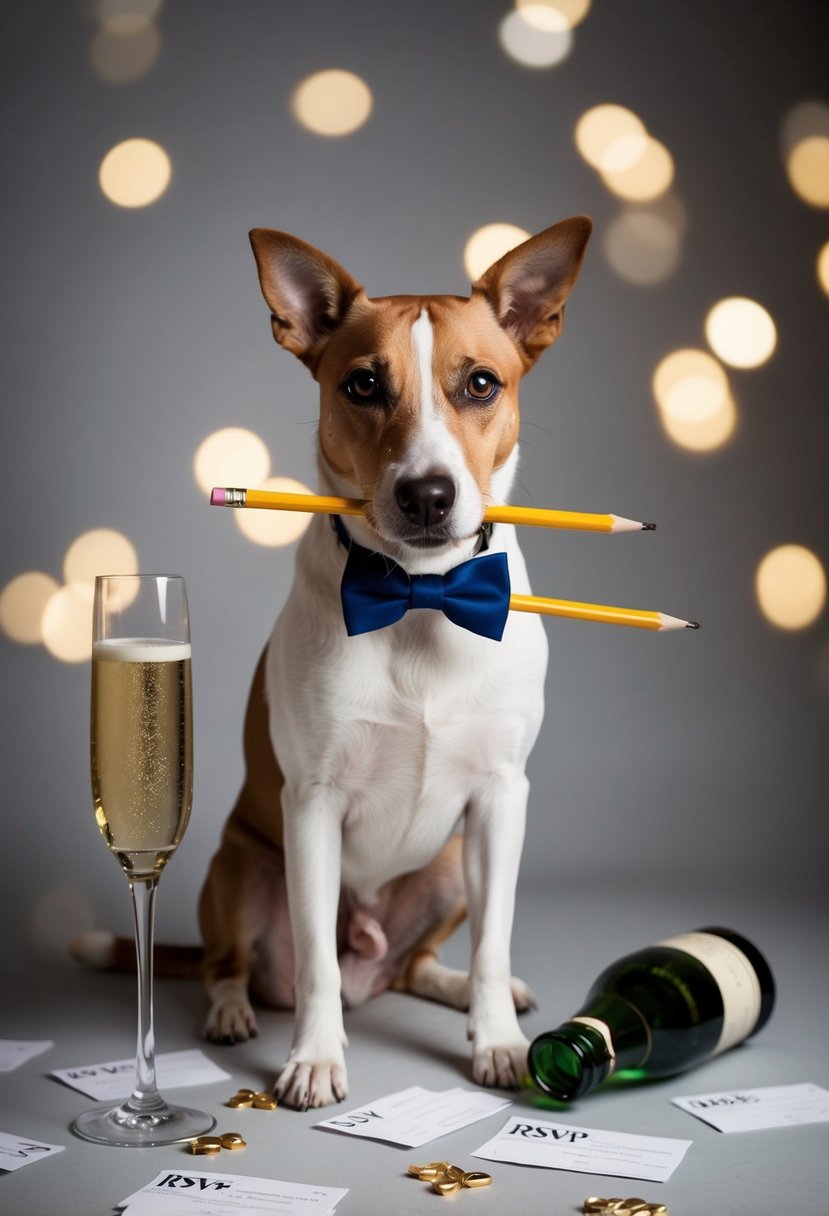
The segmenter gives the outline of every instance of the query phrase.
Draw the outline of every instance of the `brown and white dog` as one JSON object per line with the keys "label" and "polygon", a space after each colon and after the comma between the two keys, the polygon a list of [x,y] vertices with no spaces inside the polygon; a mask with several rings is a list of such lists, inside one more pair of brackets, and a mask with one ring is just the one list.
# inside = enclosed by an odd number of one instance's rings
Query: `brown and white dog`
{"label": "brown and white dog", "polygon": [[[395,625],[358,636],[346,636],[339,591],[349,540],[396,563],[411,575],[443,574],[481,551],[483,508],[507,500],[518,460],[518,382],[561,330],[564,305],[578,275],[592,223],[578,216],[549,228],[503,256],[473,285],[471,295],[373,298],[332,258],[295,237],[265,228],[250,237],[276,341],[304,362],[320,386],[319,473],[322,492],[368,499],[365,518],[348,518],[346,544],[325,516],[315,516],[298,549],[295,579],[254,677],[245,724],[246,778],[201,892],[200,918],[211,1007],[205,1032],[214,1042],[237,1042],[256,1032],[248,989],[273,1005],[296,1008],[294,1043],[274,1088],[283,1102],[296,1107],[319,1106],[346,1095],[344,1008],[392,986],[468,1011],[475,1083],[514,1088],[525,1074],[527,1045],[516,1015],[533,1001],[528,986],[510,975],[509,949],[528,790],[525,765],[541,724],[547,641],[537,616],[512,614],[500,642],[468,632],[433,609],[411,611]],[[499,523],[485,542],[489,552],[506,553],[513,591],[530,591],[514,528]],[[451,970],[437,960],[437,947],[469,913],[471,936],[470,973]]]}

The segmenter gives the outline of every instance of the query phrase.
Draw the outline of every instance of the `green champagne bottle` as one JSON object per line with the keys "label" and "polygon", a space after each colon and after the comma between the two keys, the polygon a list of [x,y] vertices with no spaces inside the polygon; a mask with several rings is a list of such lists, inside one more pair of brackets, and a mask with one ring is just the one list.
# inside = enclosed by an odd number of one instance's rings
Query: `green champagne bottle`
{"label": "green champagne bottle", "polygon": [[734,1046],[760,1030],[770,1018],[775,998],[774,980],[766,960],[751,942],[726,928],[706,928],[667,939],[623,958],[606,968],[593,985],[581,1009],[558,1028],[537,1037],[529,1048],[529,1070],[538,1087],[557,1099],[566,1101],[585,1095],[612,1074],[633,1078],[652,1079],[674,1075]]}

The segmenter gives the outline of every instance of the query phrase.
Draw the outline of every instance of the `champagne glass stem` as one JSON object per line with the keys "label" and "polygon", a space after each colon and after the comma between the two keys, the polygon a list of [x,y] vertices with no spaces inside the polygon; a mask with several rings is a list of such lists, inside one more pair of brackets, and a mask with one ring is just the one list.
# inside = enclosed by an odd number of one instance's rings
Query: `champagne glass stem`
{"label": "champagne glass stem", "polygon": [[135,1087],[126,1104],[130,1110],[140,1113],[153,1111],[164,1105],[156,1084],[153,1000],[153,950],[155,905],[158,877],[153,877],[130,880],[133,905],[138,983],[138,1019]]}

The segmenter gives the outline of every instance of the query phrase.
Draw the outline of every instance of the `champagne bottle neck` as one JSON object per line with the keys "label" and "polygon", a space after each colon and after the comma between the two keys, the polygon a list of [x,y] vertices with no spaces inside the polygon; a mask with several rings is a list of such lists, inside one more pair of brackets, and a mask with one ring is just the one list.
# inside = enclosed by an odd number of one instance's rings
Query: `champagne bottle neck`
{"label": "champagne bottle neck", "polygon": [[605,1035],[593,1025],[569,1020],[553,1031],[538,1036],[531,1044],[528,1057],[529,1070],[538,1087],[553,1097],[565,1101],[579,1097],[593,1089],[610,1075],[613,1062]]}
{"label": "champagne bottle neck", "polygon": [[556,1099],[568,1101],[588,1093],[619,1068],[636,1068],[647,1059],[651,1048],[650,1032],[641,1014],[626,1000],[610,994],[599,994],[570,1019],[555,1030],[539,1036],[531,1045],[529,1053],[529,1069],[538,1086]]}

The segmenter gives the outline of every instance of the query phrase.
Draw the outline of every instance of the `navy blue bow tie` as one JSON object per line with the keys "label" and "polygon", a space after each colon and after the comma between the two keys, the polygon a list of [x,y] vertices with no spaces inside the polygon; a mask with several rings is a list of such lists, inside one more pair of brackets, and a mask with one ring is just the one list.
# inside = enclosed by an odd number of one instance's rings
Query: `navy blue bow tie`
{"label": "navy blue bow tie", "polygon": [[341,597],[347,633],[352,636],[380,629],[399,621],[410,608],[429,608],[441,610],[450,621],[477,634],[496,640],[501,639],[509,612],[510,586],[507,556],[504,552],[486,554],[470,559],[448,571],[445,575],[411,575],[388,558],[358,545],[348,536],[338,516],[332,520],[340,540],[349,551],[341,583]]}

